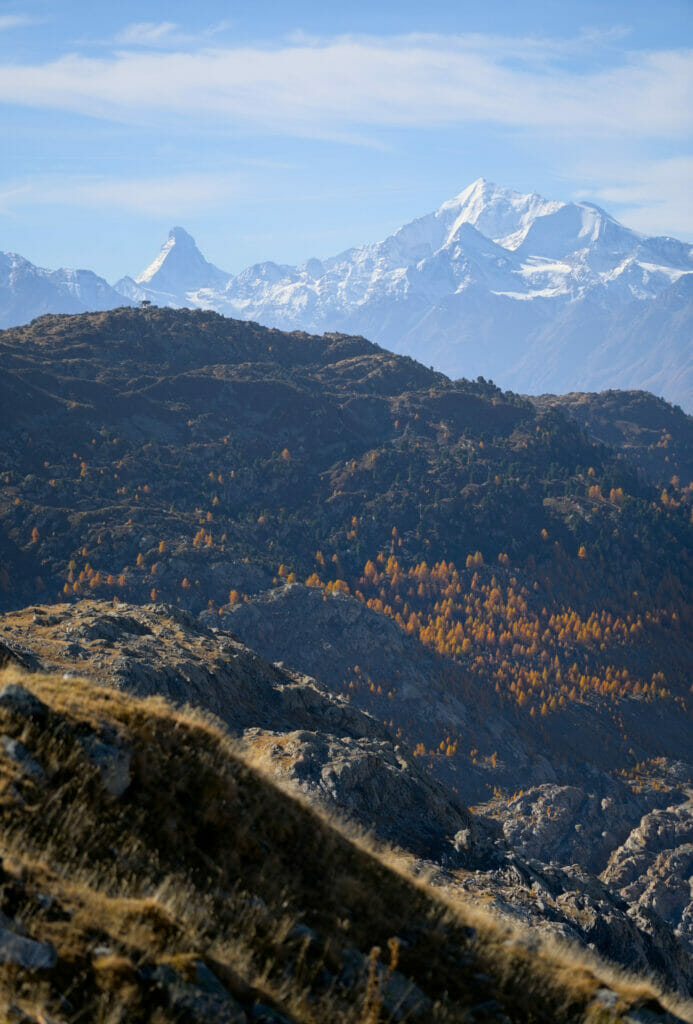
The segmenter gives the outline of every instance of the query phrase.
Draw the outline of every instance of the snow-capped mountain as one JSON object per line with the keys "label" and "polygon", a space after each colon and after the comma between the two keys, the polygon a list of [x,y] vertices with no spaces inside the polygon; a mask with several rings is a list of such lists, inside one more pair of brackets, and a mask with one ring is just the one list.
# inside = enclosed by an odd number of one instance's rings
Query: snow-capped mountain
{"label": "snow-capped mountain", "polygon": [[[130,301],[149,300],[158,305],[197,306],[284,329],[362,334],[397,352],[409,354],[453,376],[488,376],[504,387],[531,393],[614,387],[645,387],[693,411],[693,313],[690,298],[693,269],[693,246],[668,237],[646,237],[627,228],[594,204],[547,200],[536,194],[521,194],[479,179],[436,211],[407,224],[381,242],[357,247],[325,260],[312,259],[297,268],[265,261],[232,276],[207,262],[185,230],[174,227],[154,262],[135,278],[125,277],[113,287]],[[12,322],[3,308],[0,314],[4,323]]]}
{"label": "snow-capped mountain", "polygon": [[202,256],[193,239],[182,227],[174,227],[154,261],[134,279],[127,277],[120,279],[114,286],[119,292],[134,300],[147,299],[157,304],[180,307],[200,304],[197,297],[202,290],[219,291],[224,289],[231,277],[211,264]]}
{"label": "snow-capped mountain", "polygon": [[63,312],[68,313],[110,309],[127,303],[123,296],[117,292],[102,278],[88,270],[61,269],[53,271],[37,267],[18,254],[0,252],[0,328],[21,324],[45,313]]}
{"label": "snow-capped mountain", "polygon": [[261,263],[231,277],[205,261],[188,234],[175,228],[154,263],[136,280],[119,281],[116,287],[132,299],[147,298],[158,304],[195,305],[285,329],[300,329],[319,333],[336,330],[362,334],[398,352],[407,353],[454,376],[488,376],[504,386],[528,392],[615,387],[648,387],[689,408],[693,407],[693,374],[689,358],[693,337],[690,304],[683,311],[675,287],[693,273],[693,247],[671,238],[647,238],[625,227],[596,205],[548,200],[507,190],[480,179],[432,213],[409,223],[381,242],[354,248],[326,260],[313,259],[298,267]]}

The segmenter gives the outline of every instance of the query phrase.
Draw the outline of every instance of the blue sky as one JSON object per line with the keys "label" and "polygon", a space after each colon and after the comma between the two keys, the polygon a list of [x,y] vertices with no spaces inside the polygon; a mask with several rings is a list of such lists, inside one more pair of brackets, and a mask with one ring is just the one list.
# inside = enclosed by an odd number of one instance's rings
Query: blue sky
{"label": "blue sky", "polygon": [[16,251],[42,266],[87,266],[113,281],[125,273],[135,274],[151,260],[173,223],[188,228],[207,257],[232,273],[263,259],[294,263],[383,237],[401,224],[434,209],[480,176],[523,191],[535,190],[553,199],[589,198],[638,230],[693,239],[693,144],[693,0],[514,2],[428,1],[321,3],[122,2],[115,4],[28,0],[0,3],[0,249]]}

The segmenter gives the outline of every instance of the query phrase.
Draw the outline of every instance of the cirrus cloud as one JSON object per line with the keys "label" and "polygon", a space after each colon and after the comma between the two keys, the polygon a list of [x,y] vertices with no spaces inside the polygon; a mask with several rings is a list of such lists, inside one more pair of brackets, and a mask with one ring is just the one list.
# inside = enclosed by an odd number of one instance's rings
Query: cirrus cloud
{"label": "cirrus cloud", "polygon": [[7,213],[23,205],[62,205],[97,209],[110,208],[144,214],[168,216],[198,213],[203,210],[239,198],[247,188],[246,180],[241,174],[200,174],[128,179],[93,178],[72,176],[63,178],[38,178],[25,182],[6,183],[0,190],[0,212]]}
{"label": "cirrus cloud", "polygon": [[[693,51],[681,49],[620,54],[614,64],[580,72],[560,59],[566,52],[549,41],[507,41],[477,35],[468,37],[413,36],[382,38],[341,38],[267,46],[211,47],[167,52],[143,52],[126,47],[101,58],[75,53],[45,63],[0,65],[0,95],[3,103],[55,109],[123,122],[143,123],[194,117],[198,123],[320,137],[352,132],[376,132],[380,128],[427,128],[483,122],[514,129],[595,136],[665,138],[690,131],[693,106]],[[134,26],[153,43],[172,34],[173,25]]]}

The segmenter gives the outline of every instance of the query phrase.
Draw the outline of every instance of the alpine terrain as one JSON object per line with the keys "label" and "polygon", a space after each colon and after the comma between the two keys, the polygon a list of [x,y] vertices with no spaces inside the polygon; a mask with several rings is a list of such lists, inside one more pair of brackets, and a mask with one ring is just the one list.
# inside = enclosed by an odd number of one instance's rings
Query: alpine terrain
{"label": "alpine terrain", "polygon": [[[119,1012],[134,1020],[315,1021],[666,1021],[692,1019],[681,1000],[693,996],[693,858],[691,672],[693,661],[693,419],[641,390],[524,398],[484,380],[453,379],[355,335],[288,333],[203,310],[148,307],[39,319],[0,333],[0,668],[0,799],[7,828],[0,840],[0,1005],[60,1021]],[[182,266],[194,259],[198,283],[214,272],[178,232],[146,280],[176,286]],[[627,982],[623,968],[653,980]]]}

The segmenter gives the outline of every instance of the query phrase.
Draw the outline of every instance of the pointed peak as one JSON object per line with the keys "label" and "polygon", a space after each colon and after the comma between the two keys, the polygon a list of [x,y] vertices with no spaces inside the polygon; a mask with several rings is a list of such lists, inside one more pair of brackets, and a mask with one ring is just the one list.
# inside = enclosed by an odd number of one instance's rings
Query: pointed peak
{"label": "pointed peak", "polygon": [[157,256],[151,264],[140,274],[136,278],[137,283],[143,283],[149,281],[160,272],[166,261],[170,260],[174,249],[176,258],[184,252],[196,257],[203,259],[192,236],[180,226],[175,226],[170,229],[166,240],[161,247]]}
{"label": "pointed peak", "polygon": [[225,283],[229,276],[206,261],[196,244],[194,239],[183,227],[175,226],[170,229],[167,238],[153,262],[135,279],[138,284],[147,284],[168,292],[177,293]]}
{"label": "pointed peak", "polygon": [[505,188],[483,177],[479,177],[469,184],[461,191],[442,204],[439,211],[441,213],[448,211],[466,209],[478,211],[492,203],[502,203],[509,204],[529,198],[511,189]]}
{"label": "pointed peak", "polygon": [[194,238],[181,226],[173,226],[168,233],[168,241],[171,241],[177,244],[183,244],[197,248]]}
{"label": "pointed peak", "polygon": [[511,190],[503,188],[483,177],[479,177],[467,186],[455,197],[454,202],[467,201],[473,198],[497,194],[510,195],[514,194]]}
{"label": "pointed peak", "polygon": [[464,191],[473,192],[471,191],[497,190],[500,188],[496,184],[483,177],[479,177],[472,182]]}
{"label": "pointed peak", "polygon": [[480,176],[455,197],[442,205],[436,216],[449,223],[446,245],[455,240],[463,224],[469,224],[488,239],[506,247],[515,248],[522,235],[536,218],[555,211],[566,204],[546,200],[536,193],[523,193],[500,186]]}

